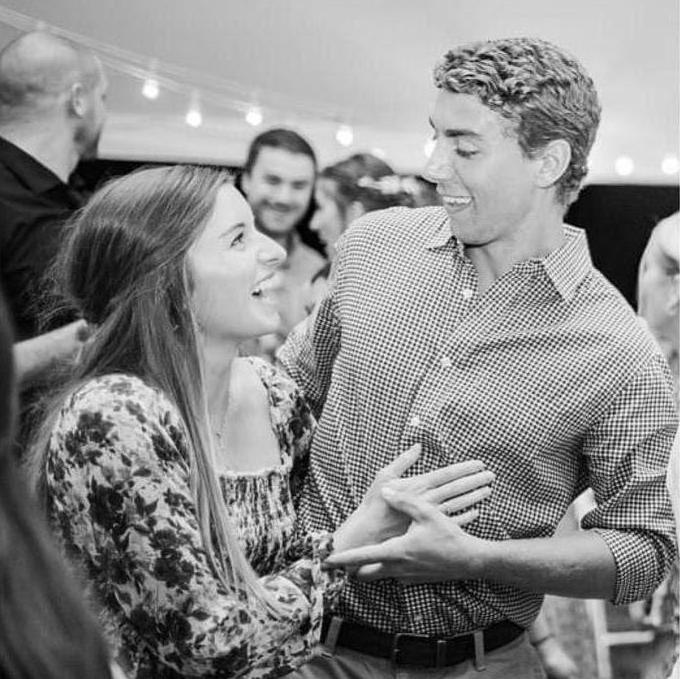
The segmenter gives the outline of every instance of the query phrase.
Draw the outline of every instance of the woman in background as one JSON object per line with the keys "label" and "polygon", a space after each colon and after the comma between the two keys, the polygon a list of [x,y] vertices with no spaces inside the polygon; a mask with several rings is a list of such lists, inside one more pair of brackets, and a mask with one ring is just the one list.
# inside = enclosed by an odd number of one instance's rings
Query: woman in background
{"label": "woman in background", "polygon": [[307,307],[310,312],[327,291],[327,281],[336,252],[335,243],[351,223],[367,212],[397,206],[413,206],[418,188],[413,178],[402,178],[384,161],[370,153],[357,153],[342,161],[326,167],[319,173],[315,187],[315,201],[317,206],[309,226],[318,233],[325,246],[329,262],[313,276],[310,282],[311,288],[308,297]]}
{"label": "woman in background", "polygon": [[11,453],[16,413],[16,385],[12,351],[11,317],[0,294],[0,583],[0,676],[4,679],[74,679],[82,677],[112,677],[106,646],[95,619],[87,608],[38,515],[17,468],[15,456]]}
{"label": "woman in background", "polygon": [[[407,529],[404,517],[389,509],[379,490],[386,482],[402,484],[448,510],[460,511],[487,495],[490,478],[477,463],[449,467],[436,473],[397,480],[417,458],[417,451],[407,450],[382,472],[357,510],[335,534],[299,535],[291,497],[305,472],[314,420],[294,384],[260,359],[237,358],[240,343],[274,330],[279,320],[272,292],[274,271],[285,255],[281,248],[254,228],[252,211],[224,175],[204,168],[176,167],[145,170],[113,181],[95,194],[73,225],[59,266],[66,296],[95,329],[82,352],[75,374],[50,410],[34,453],[33,478],[69,554],[80,564],[103,608],[118,656],[132,677],[241,676],[281,676],[306,660],[318,640],[324,605],[330,607],[343,576],[322,569],[322,562],[334,547],[376,542]],[[464,523],[476,517],[472,509],[455,519]]]}

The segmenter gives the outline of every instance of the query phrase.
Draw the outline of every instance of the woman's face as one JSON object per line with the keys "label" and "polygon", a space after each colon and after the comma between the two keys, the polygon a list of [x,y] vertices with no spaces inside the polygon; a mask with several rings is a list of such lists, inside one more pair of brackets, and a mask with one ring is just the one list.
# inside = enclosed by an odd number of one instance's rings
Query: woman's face
{"label": "woman's face", "polygon": [[193,284],[192,299],[195,314],[202,332],[209,339],[238,343],[276,330],[280,321],[275,295],[276,269],[286,257],[285,251],[272,240],[255,229],[252,211],[240,193],[232,186],[226,185],[219,189],[212,214],[202,232],[190,249],[188,255],[189,267]]}
{"label": "woman's face", "polygon": [[332,259],[335,254],[335,243],[347,226],[336,201],[335,194],[335,182],[329,179],[321,178],[316,182],[315,197],[317,208],[310,223],[310,228],[318,233],[325,245],[328,256]]}

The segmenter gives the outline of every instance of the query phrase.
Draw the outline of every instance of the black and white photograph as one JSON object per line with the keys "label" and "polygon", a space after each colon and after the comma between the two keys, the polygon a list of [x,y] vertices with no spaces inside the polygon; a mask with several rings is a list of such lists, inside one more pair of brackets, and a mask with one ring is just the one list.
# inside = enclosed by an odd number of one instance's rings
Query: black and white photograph
{"label": "black and white photograph", "polygon": [[680,679],[680,358],[680,4],[675,0],[206,0],[0,0],[0,679]]}

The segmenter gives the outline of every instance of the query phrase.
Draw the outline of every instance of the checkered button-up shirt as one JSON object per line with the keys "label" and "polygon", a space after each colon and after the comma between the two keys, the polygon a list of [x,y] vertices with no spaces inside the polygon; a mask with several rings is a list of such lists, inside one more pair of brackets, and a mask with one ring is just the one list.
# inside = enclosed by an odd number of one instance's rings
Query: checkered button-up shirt
{"label": "checkered button-up shirt", "polygon": [[[320,419],[312,448],[310,468],[299,512],[308,529],[336,529],[357,506],[378,470],[415,442],[422,442],[423,454],[410,473],[419,473],[453,462],[479,458],[497,475],[491,498],[482,504],[479,518],[465,530],[488,541],[550,536],[572,500],[588,485],[593,488],[597,506],[583,520],[583,528],[597,530],[611,550],[617,567],[615,602],[624,603],[646,596],[662,579],[675,555],[674,526],[664,476],[677,423],[669,371],[656,345],[619,294],[592,265],[583,232],[566,226],[564,244],[545,258],[516,264],[480,297],[475,269],[452,234],[442,208],[395,209],[369,214],[347,232],[340,247],[331,291],[314,316],[297,328],[279,354],[280,361],[304,391]],[[338,613],[350,619],[391,632],[451,635],[507,619],[526,627],[537,613],[542,597],[502,584],[482,580],[413,585],[384,580],[371,583],[349,582]]]}

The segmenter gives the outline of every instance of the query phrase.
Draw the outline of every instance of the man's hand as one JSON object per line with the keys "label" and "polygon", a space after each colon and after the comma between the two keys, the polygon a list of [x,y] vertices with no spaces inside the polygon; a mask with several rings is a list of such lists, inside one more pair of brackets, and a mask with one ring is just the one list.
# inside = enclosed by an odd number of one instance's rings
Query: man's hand
{"label": "man's hand", "polygon": [[388,486],[382,489],[382,495],[392,509],[405,515],[412,522],[405,534],[386,540],[380,544],[365,546],[333,553],[325,562],[332,567],[344,567],[355,572],[356,577],[361,580],[373,580],[393,577],[408,583],[436,582],[454,579],[466,579],[472,576],[471,564],[474,560],[475,551],[484,541],[467,534],[461,527],[477,519],[479,512],[475,509],[470,509],[456,516],[449,516],[425,499],[403,491],[399,492]]}
{"label": "man's hand", "polygon": [[491,492],[490,485],[496,476],[485,468],[481,461],[475,460],[449,465],[433,471],[405,478],[401,477],[417,460],[421,451],[420,445],[416,444],[400,455],[390,464],[380,470],[359,507],[335,533],[335,546],[338,551],[381,542],[403,534],[409,527],[412,518],[400,508],[398,502],[387,500],[392,496],[418,499],[439,514],[446,514],[466,510],[489,496]]}

